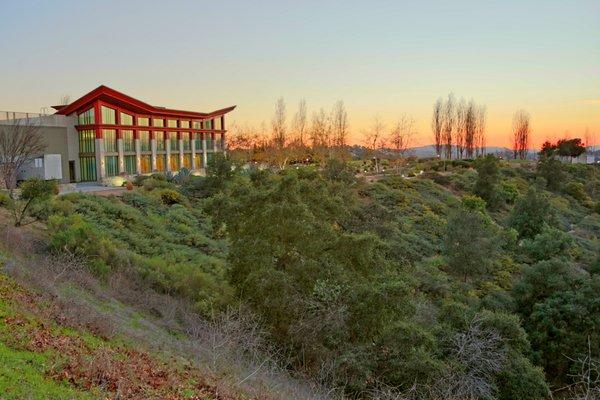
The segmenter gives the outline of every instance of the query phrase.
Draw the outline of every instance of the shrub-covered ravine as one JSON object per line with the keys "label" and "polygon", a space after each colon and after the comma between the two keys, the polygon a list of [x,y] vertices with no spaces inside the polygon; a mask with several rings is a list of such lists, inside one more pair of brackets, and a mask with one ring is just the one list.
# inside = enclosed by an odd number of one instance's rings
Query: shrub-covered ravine
{"label": "shrub-covered ravine", "polygon": [[137,179],[135,188],[116,198],[73,194],[40,201],[29,213],[49,225],[51,250],[79,254],[98,277],[105,277],[118,270],[134,274],[156,290],[189,300],[197,312],[210,319],[232,306],[255,313],[287,368],[332,387],[339,387],[349,398],[383,398],[456,399],[535,399],[576,397],[582,393],[598,396],[598,364],[600,355],[600,168],[587,166],[510,163],[489,157],[439,167],[439,161],[412,161],[424,173],[408,178],[392,174],[370,184],[357,178],[340,161],[331,160],[321,171],[307,166],[275,172],[237,166],[227,159],[216,158],[205,178],[187,174],[169,179],[159,175]]}

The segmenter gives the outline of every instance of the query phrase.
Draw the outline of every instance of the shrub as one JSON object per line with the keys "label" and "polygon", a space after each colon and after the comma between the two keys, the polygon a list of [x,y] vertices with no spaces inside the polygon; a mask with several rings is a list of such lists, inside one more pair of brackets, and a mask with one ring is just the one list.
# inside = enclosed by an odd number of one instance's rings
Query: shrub
{"label": "shrub", "polygon": [[550,204],[546,196],[538,189],[533,185],[516,203],[509,220],[509,225],[517,231],[520,238],[531,238],[540,233],[545,225],[550,213]]}
{"label": "shrub", "polygon": [[497,207],[499,202],[498,187],[499,177],[499,161],[494,155],[488,155],[478,159],[475,164],[478,175],[473,189],[474,193],[486,201],[488,207],[493,208]]}
{"label": "shrub", "polygon": [[165,189],[160,192],[160,198],[162,203],[166,205],[181,204],[183,201],[183,196],[178,192],[174,190],[170,189]]}
{"label": "shrub", "polygon": [[143,185],[143,183],[146,179],[150,179],[151,177],[147,175],[138,175],[134,178],[133,183],[134,185],[139,187]]}
{"label": "shrub", "polygon": [[517,187],[517,185],[513,182],[502,182],[501,185],[501,195],[505,202],[509,204],[513,204],[517,198],[519,194]]}
{"label": "shrub", "polygon": [[465,195],[462,199],[462,203],[465,208],[469,210],[475,211],[479,211],[483,212],[485,209],[486,204],[485,200],[484,200],[477,196],[471,195]]}
{"label": "shrub", "polygon": [[6,193],[2,191],[0,191],[0,206],[3,207],[7,207],[12,204],[12,200],[11,200],[9,195]]}
{"label": "shrub", "polygon": [[155,189],[170,188],[174,187],[173,186],[172,184],[166,181],[166,179],[156,179],[153,177],[148,179],[144,180],[142,185],[145,190],[151,191]]}
{"label": "shrub", "polygon": [[577,200],[582,203],[590,200],[588,195],[586,192],[583,184],[578,182],[569,182],[564,189],[565,192]]}

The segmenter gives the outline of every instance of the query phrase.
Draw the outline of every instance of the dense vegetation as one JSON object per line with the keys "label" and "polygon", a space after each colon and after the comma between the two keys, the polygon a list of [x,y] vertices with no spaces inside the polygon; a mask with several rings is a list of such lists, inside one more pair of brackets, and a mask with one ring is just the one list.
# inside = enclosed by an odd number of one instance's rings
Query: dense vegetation
{"label": "dense vegetation", "polygon": [[544,399],[554,390],[554,397],[573,396],[580,386],[559,390],[580,380],[583,358],[600,358],[600,170],[593,166],[563,164],[549,155],[536,164],[503,162],[490,156],[471,161],[411,161],[404,172],[409,178],[392,174],[369,184],[355,177],[352,167],[332,159],[321,171],[308,166],[276,172],[231,165],[231,161],[217,158],[206,178],[183,175],[170,179],[158,175],[137,179],[137,188],[116,199],[73,194],[39,202],[29,213],[46,221],[53,232],[50,245],[55,251],[82,254],[93,272],[103,278],[119,270],[137,275],[157,290],[189,300],[205,318],[213,318],[234,305],[256,314],[289,368],[329,386],[342,387],[347,396],[367,398],[394,392],[418,398]]}

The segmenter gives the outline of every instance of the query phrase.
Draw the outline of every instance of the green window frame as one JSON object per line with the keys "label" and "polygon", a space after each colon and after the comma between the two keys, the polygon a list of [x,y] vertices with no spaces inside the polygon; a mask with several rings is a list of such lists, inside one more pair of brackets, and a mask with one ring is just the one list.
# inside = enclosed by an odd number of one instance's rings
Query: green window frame
{"label": "green window frame", "polygon": [[95,156],[79,156],[80,172],[80,181],[88,182],[97,180],[96,160]]}
{"label": "green window frame", "polygon": [[143,151],[151,151],[150,136],[150,132],[148,131],[140,131],[138,132],[140,143],[140,150]]}
{"label": "green window frame", "polygon": [[105,106],[101,106],[101,119],[103,124],[108,124],[112,125],[116,124],[116,112],[115,110]]}
{"label": "green window frame", "polygon": [[106,176],[114,176],[118,175],[119,171],[118,164],[118,156],[105,156],[105,166]]}
{"label": "green window frame", "polygon": [[133,125],[133,116],[122,112],[120,114],[120,125],[129,125],[127,126]]}
{"label": "green window frame", "polygon": [[78,115],[78,124],[81,125],[90,125],[95,123],[95,119],[94,108],[90,108],[90,109]]}
{"label": "green window frame", "polygon": [[123,151],[126,152],[133,152],[135,151],[135,147],[134,134],[132,130],[122,130],[121,132],[123,144]]}
{"label": "green window frame", "polygon": [[83,130],[79,132],[79,153],[90,154],[95,153],[95,130]]}
{"label": "green window frame", "polygon": [[117,152],[117,141],[116,130],[103,130],[104,148],[106,152]]}
{"label": "green window frame", "polygon": [[177,132],[169,132],[169,136],[170,148],[171,151],[176,150],[178,150],[178,137]]}
{"label": "green window frame", "polygon": [[125,155],[124,157],[124,161],[125,173],[130,174],[134,174],[137,172],[136,163],[136,156],[134,155]]}
{"label": "green window frame", "polygon": [[188,151],[191,150],[190,134],[187,132],[181,132],[180,134],[182,139],[183,149],[184,151]]}
{"label": "green window frame", "polygon": [[157,151],[165,151],[165,140],[164,131],[158,131],[154,132],[156,144],[156,147]]}

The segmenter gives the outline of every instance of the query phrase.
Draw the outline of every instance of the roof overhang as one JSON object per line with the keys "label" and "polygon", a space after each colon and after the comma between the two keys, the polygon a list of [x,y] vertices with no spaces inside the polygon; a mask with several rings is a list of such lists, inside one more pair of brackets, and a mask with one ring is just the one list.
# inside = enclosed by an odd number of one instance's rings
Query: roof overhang
{"label": "roof overhang", "polygon": [[122,93],[103,85],[95,89],[68,105],[60,106],[52,106],[57,110],[56,114],[67,115],[84,109],[87,105],[99,100],[127,109],[140,114],[158,114],[166,116],[195,118],[204,119],[220,116],[232,111],[237,106],[232,106],[207,113],[179,110],[153,106],[149,104]]}

